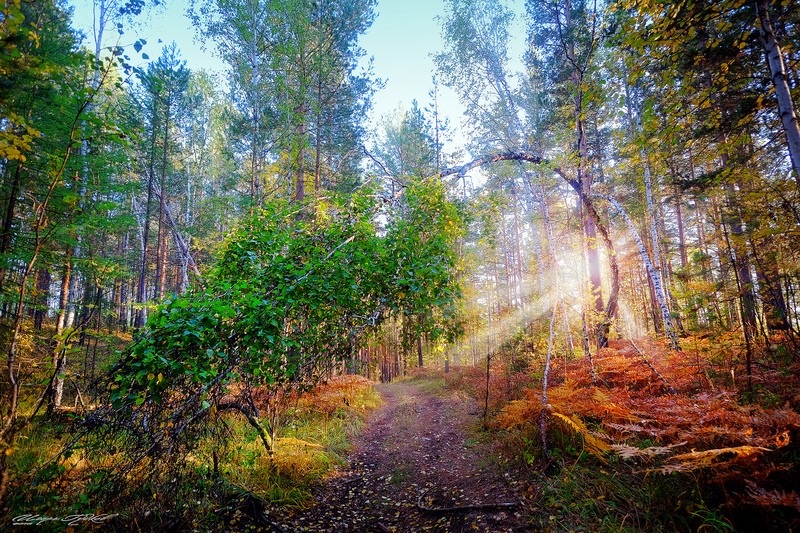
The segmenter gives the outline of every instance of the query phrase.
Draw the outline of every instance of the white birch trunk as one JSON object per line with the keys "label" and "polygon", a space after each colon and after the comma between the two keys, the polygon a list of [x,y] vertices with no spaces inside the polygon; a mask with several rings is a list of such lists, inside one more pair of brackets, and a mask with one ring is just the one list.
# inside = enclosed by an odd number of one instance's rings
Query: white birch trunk
{"label": "white birch trunk", "polygon": [[613,198],[607,195],[596,195],[607,200],[620,214],[623,218],[639,249],[642,260],[653,285],[657,301],[661,311],[665,333],[670,341],[672,350],[676,351],[680,351],[680,347],[676,330],[673,323],[666,301],[665,292],[659,276],[634,225],[621,205]]}
{"label": "white birch trunk", "polygon": [[800,128],[789,86],[788,73],[781,49],[776,40],[769,12],[770,0],[756,0],[755,5],[760,26],[759,32],[766,55],[777,100],[779,113],[787,141],[792,168],[796,179],[800,183]]}

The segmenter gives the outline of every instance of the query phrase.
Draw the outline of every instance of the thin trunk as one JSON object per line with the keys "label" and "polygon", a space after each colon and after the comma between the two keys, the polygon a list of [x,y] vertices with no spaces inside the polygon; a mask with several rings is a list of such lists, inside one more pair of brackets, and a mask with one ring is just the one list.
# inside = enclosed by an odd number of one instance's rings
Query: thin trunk
{"label": "thin trunk", "polygon": [[50,271],[46,268],[40,268],[37,277],[36,286],[37,298],[37,307],[34,311],[34,327],[38,332],[42,329],[44,319],[47,313],[48,304],[47,303],[51,278]]}
{"label": "thin trunk", "polygon": [[681,268],[685,270],[688,264],[688,257],[686,245],[685,232],[682,212],[680,195],[676,193],[675,196],[675,204],[677,224],[679,247],[679,252],[681,264]]}
{"label": "thin trunk", "polygon": [[[155,131],[153,131],[151,137],[151,144],[150,149],[151,153],[147,172],[148,176],[147,185],[147,196],[142,234],[141,238],[142,242],[141,250],[142,254],[140,265],[137,289],[136,300],[138,307],[135,314],[134,323],[134,328],[139,329],[143,327],[145,323],[145,312],[144,305],[146,301],[146,280],[147,274],[150,231],[150,221],[151,217],[154,192],[154,183],[155,164],[154,166],[156,140]],[[153,111],[155,117],[155,108]]]}
{"label": "thin trunk", "polygon": [[323,89],[322,76],[319,76],[317,86],[317,105],[316,120],[315,143],[315,158],[314,181],[314,193],[317,197],[320,195],[321,183],[321,165],[322,143],[322,93]]}
{"label": "thin trunk", "polygon": [[727,245],[731,260],[734,266],[733,270],[736,284],[739,291],[739,298],[737,298],[739,305],[739,310],[742,323],[743,334],[745,342],[745,359],[747,382],[748,390],[752,392],[752,362],[753,358],[752,341],[753,330],[755,323],[748,325],[747,320],[748,311],[746,310],[743,289],[743,281],[740,277],[740,271],[737,265],[737,261],[734,249],[731,245],[730,238],[725,224],[723,224],[722,229],[725,241]]}
{"label": "thin trunk", "polygon": [[543,455],[545,459],[549,459],[549,452],[547,444],[547,413],[549,408],[548,395],[549,376],[554,340],[554,326],[558,309],[558,300],[554,301],[549,328],[548,346],[545,361],[545,366],[542,381],[542,407],[539,421],[542,445]]}
{"label": "thin trunk", "polygon": [[418,366],[419,368],[423,368],[424,364],[423,357],[423,348],[422,339],[421,335],[417,337],[417,348],[418,362]]}
{"label": "thin trunk", "polygon": [[[754,292],[754,286],[750,268],[750,262],[746,247],[746,229],[741,217],[740,210],[734,185],[730,184],[726,186],[727,201],[729,209],[729,216],[728,223],[730,227],[731,238],[725,233],[726,244],[731,247],[731,255],[740,296],[742,326],[746,330],[745,334],[752,338],[757,330],[756,303]],[[723,230],[725,224],[723,220]]]}
{"label": "thin trunk", "polygon": [[484,421],[484,426],[486,426],[488,419],[488,410],[490,387],[490,374],[491,352],[489,337],[487,334],[487,344],[486,363],[485,386],[485,397],[483,417]]}
{"label": "thin trunk", "polygon": [[66,326],[67,315],[69,300],[72,269],[72,255],[73,249],[69,248],[67,252],[62,279],[59,302],[59,311],[56,324],[56,332],[54,338],[52,360],[54,374],[48,399],[48,411],[52,412],[61,406],[63,394],[64,376],[66,369],[66,355],[64,333]]}
{"label": "thin trunk", "polygon": [[641,257],[644,263],[652,284],[657,301],[661,311],[665,333],[670,341],[672,350],[680,351],[680,347],[676,331],[668,308],[664,290],[661,281],[661,276],[659,276],[634,225],[621,205],[612,197],[605,195],[603,197],[620,213],[627,225],[639,249]]}
{"label": "thin trunk", "polygon": [[249,193],[251,200],[251,215],[253,212],[254,208],[260,205],[259,190],[260,171],[258,161],[259,148],[258,144],[259,140],[259,117],[258,110],[254,108],[253,113],[252,145],[251,156],[251,172],[249,188]]}
{"label": "thin trunk", "polygon": [[764,242],[757,246],[754,240],[750,239],[752,253],[756,266],[756,270],[762,294],[764,312],[768,329],[772,331],[786,331],[790,329],[787,305],[781,287],[777,256],[771,237],[767,237]]}
{"label": "thin trunk", "polygon": [[157,247],[156,260],[156,300],[163,300],[166,291],[168,238],[169,233],[166,227],[165,215],[167,199],[166,194],[166,185],[167,169],[169,146],[169,137],[171,102],[171,96],[169,93],[165,100],[165,109],[164,128],[162,142],[163,144],[161,158],[159,197],[158,222]]}
{"label": "thin trunk", "polygon": [[305,198],[305,152],[306,130],[306,107],[304,102],[298,108],[299,119],[298,130],[298,137],[297,156],[295,172],[296,179],[295,188],[295,202],[302,203]]}
{"label": "thin trunk", "polygon": [[516,255],[515,266],[517,293],[517,306],[522,307],[523,303],[524,291],[522,264],[523,263],[521,250],[518,209],[516,194],[514,194],[513,211],[514,217],[515,247],[514,251]]}

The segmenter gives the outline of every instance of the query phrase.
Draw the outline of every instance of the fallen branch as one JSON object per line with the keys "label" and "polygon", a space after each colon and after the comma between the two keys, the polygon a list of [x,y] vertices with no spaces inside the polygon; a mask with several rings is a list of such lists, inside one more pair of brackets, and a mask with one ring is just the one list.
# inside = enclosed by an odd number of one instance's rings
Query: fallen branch
{"label": "fallen branch", "polygon": [[238,411],[246,417],[248,421],[257,431],[269,456],[272,457],[274,452],[273,447],[273,440],[267,429],[263,427],[256,412],[239,402],[233,401],[219,402],[216,407],[220,410],[234,410]]}
{"label": "fallen branch", "polygon": [[428,493],[428,489],[420,493],[417,503],[417,508],[425,512],[448,512],[463,511],[480,510],[502,508],[510,508],[518,506],[518,502],[485,503],[480,504],[462,505],[447,507],[438,507],[428,506],[423,503],[424,496]]}

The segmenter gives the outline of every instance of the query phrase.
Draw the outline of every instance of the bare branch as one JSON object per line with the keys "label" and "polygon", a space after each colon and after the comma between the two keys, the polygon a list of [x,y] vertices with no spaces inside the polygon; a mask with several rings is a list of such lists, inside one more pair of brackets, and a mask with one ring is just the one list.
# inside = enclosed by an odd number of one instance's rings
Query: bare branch
{"label": "bare branch", "polygon": [[[489,154],[481,156],[463,165],[442,170],[439,175],[441,177],[455,175],[460,178],[464,176],[469,171],[477,167],[492,163],[503,161],[526,161],[535,164],[546,164],[548,161],[533,153],[529,152],[500,152],[502,153]],[[559,169],[553,169],[558,175],[564,176]]]}

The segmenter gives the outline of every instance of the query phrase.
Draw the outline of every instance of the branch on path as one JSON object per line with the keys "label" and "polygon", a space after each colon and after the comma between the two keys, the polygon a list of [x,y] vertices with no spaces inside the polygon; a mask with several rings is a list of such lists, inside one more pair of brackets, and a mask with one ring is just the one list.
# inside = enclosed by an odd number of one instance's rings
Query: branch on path
{"label": "branch on path", "polygon": [[441,512],[439,513],[462,511],[481,510],[501,508],[512,508],[518,506],[518,502],[511,502],[489,503],[466,505],[461,505],[446,507],[438,507],[428,506],[423,503],[424,496],[428,493],[428,489],[420,493],[417,503],[417,508],[426,512]]}

